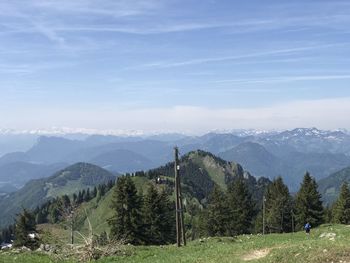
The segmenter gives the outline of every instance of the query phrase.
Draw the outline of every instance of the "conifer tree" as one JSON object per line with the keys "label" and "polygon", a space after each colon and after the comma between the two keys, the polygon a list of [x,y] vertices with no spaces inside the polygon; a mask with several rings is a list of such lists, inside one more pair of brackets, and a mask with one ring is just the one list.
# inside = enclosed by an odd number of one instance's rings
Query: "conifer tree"
{"label": "conifer tree", "polygon": [[95,186],[92,193],[92,198],[95,198],[97,195],[97,187]]}
{"label": "conifer tree", "polygon": [[135,185],[129,176],[118,177],[117,185],[114,189],[114,193],[112,202],[111,207],[114,212],[114,216],[110,219],[108,221],[111,227],[111,238],[114,239],[121,240],[127,243],[136,244],[142,244],[143,240],[144,240],[143,235],[141,211],[141,199],[137,192]]}
{"label": "conifer tree", "polygon": [[297,194],[295,202],[295,213],[296,225],[298,229],[302,229],[306,222],[309,222],[313,228],[314,227],[320,225],[323,221],[323,208],[321,198],[321,194],[317,191],[318,186],[314,178],[312,178],[308,172],[305,175],[299,191]]}
{"label": "conifer tree", "polygon": [[238,178],[228,186],[227,197],[227,209],[226,213],[228,217],[227,220],[227,231],[230,236],[233,236],[241,234],[250,233],[252,226],[252,220],[255,213],[252,198],[245,183],[242,178]]}
{"label": "conifer tree", "polygon": [[84,201],[87,202],[91,199],[90,188],[88,188],[85,195]]}
{"label": "conifer tree", "polygon": [[76,200],[77,204],[81,204],[83,201],[83,195],[81,191],[78,192],[77,201]]}
{"label": "conifer tree", "polygon": [[275,233],[290,232],[292,229],[292,220],[291,216],[292,206],[292,199],[289,192],[288,188],[283,182],[283,180],[280,176],[268,186],[265,197],[266,198],[265,205],[265,214],[267,230],[271,233]]}
{"label": "conifer tree", "polygon": [[163,244],[167,244],[171,243],[175,241],[175,233],[174,224],[175,220],[174,213],[174,205],[169,200],[168,196],[164,190],[160,194],[155,187],[151,183],[144,198],[143,211],[144,224],[145,232],[145,237],[146,243],[151,244],[158,245]]}
{"label": "conifer tree", "polygon": [[203,215],[205,218],[207,235],[212,236],[223,236],[227,234],[227,208],[226,195],[222,191],[219,186],[215,185],[209,197],[209,202],[207,210]]}
{"label": "conifer tree", "polygon": [[31,234],[36,233],[36,225],[34,216],[30,212],[25,209],[24,209],[22,213],[18,215],[18,216],[16,220],[15,231],[15,237],[14,246],[16,247],[20,247],[25,246],[31,249],[34,249],[38,247],[38,241],[36,238],[32,238],[28,235]]}
{"label": "conifer tree", "polygon": [[350,193],[349,188],[347,183],[344,183],[341,188],[341,190],[338,198],[334,205],[333,212],[332,211],[333,218],[332,222],[336,223],[345,224],[349,224],[350,222]]}

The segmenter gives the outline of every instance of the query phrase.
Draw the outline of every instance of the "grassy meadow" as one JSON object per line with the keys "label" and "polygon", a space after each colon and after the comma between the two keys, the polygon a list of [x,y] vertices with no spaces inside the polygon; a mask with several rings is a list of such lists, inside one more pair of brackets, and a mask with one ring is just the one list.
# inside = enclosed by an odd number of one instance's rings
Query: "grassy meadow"
{"label": "grassy meadow", "polygon": [[[260,235],[251,235],[239,236],[235,238],[208,238],[189,242],[188,246],[179,248],[173,245],[165,246],[143,246],[137,247],[129,246],[125,246],[126,255],[122,256],[100,258],[97,262],[105,263],[114,262],[133,262],[137,263],[148,262],[152,263],[161,262],[211,262],[215,263],[224,262],[262,262],[294,263],[313,262],[317,263],[330,262],[350,262],[350,227],[342,225],[325,225],[313,230],[309,237],[303,232],[284,234],[273,234],[264,236]],[[17,253],[9,252],[0,252],[0,262],[8,263],[13,262],[33,263],[60,262],[77,262],[73,259],[64,261],[53,256],[45,255],[34,252]]]}

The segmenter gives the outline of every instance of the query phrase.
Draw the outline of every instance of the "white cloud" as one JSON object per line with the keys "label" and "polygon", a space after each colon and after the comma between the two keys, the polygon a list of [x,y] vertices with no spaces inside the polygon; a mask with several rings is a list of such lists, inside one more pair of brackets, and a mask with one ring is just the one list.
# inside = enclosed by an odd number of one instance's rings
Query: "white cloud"
{"label": "white cloud", "polygon": [[289,129],[297,127],[316,127],[324,129],[350,128],[349,120],[350,112],[350,98],[333,99],[296,101],[283,104],[274,105],[269,107],[253,108],[235,108],[213,109],[200,107],[186,106],[180,106],[169,108],[139,109],[129,110],[110,110],[82,111],[70,109],[64,110],[48,110],[40,112],[40,119],[38,114],[32,110],[9,114],[13,116],[2,117],[2,126],[18,129],[31,129],[57,127],[69,127],[73,129],[83,127],[88,129],[111,130],[140,130],[146,132],[164,131],[173,132],[203,133],[213,130],[238,129],[243,128],[272,129]]}

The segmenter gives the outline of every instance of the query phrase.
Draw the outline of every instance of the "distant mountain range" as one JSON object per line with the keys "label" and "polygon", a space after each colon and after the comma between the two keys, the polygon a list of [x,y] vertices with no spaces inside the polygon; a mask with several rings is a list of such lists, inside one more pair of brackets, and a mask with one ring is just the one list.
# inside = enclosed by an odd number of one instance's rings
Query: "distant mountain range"
{"label": "distant mountain range", "polygon": [[[183,155],[191,151],[199,149],[213,153],[228,161],[238,162],[255,176],[272,178],[281,175],[293,192],[297,189],[305,172],[309,171],[317,179],[321,179],[346,167],[350,166],[350,135],[345,131],[340,130],[334,131],[325,131],[314,128],[300,128],[288,131],[274,132],[250,130],[242,130],[223,133],[209,133],[202,136],[187,136],[180,134],[161,134],[149,136],[138,135],[128,136],[99,135],[83,136],[49,137],[45,136],[39,137],[36,143],[27,151],[7,153],[0,158],[0,187],[6,183],[17,187],[34,178],[49,176],[51,171],[47,171],[48,167],[72,164],[78,162],[87,162],[98,165],[114,173],[121,173],[152,169],[172,160],[173,156],[173,148],[176,144]],[[27,172],[19,167],[28,167]],[[8,167],[15,167],[19,164],[18,170]]]}

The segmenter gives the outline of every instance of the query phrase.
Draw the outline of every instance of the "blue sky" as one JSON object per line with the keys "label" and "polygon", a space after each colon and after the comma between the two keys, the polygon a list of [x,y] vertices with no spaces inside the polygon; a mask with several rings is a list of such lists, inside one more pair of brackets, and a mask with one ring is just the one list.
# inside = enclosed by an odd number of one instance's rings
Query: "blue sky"
{"label": "blue sky", "polygon": [[58,127],[129,130],[202,132],[218,129],[253,128],[274,129],[315,126],[326,129],[349,128],[350,105],[350,2],[334,0],[255,1],[165,0],[103,0],[99,1],[85,0],[46,0],[5,0],[0,2],[0,128],[31,129]]}

